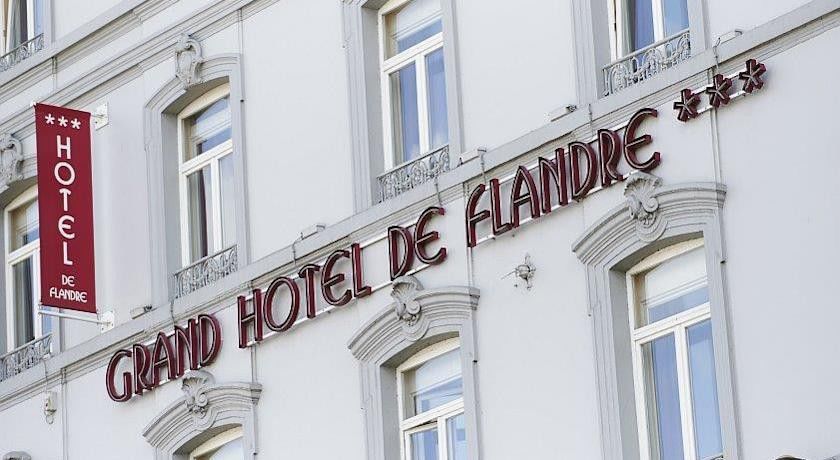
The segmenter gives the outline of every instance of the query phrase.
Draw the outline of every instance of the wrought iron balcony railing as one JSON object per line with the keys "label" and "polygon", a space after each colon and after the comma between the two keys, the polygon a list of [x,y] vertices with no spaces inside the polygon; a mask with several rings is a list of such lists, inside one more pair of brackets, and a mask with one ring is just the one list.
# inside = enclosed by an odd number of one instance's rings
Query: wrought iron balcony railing
{"label": "wrought iron balcony railing", "polygon": [[6,71],[33,55],[44,48],[44,34],[40,34],[21,44],[4,55],[0,56],[0,72]]}
{"label": "wrought iron balcony railing", "polygon": [[1,382],[37,365],[51,353],[51,345],[52,335],[51,333],[31,341],[19,347],[0,357],[0,382]]}
{"label": "wrought iron balcony railing", "polygon": [[605,86],[603,95],[607,96],[648,79],[655,75],[688,59],[691,54],[689,29],[680,32],[632,53],[604,67],[603,72]]}
{"label": "wrought iron balcony railing", "polygon": [[450,170],[449,145],[437,149],[408,162],[402,164],[378,176],[380,192],[380,202],[390,199],[433,179],[443,173]]}
{"label": "wrought iron balcony railing", "polygon": [[211,284],[218,280],[235,272],[238,268],[237,246],[233,245],[214,254],[205,257],[182,269],[174,274],[176,286],[176,298],[186,295],[194,291]]}

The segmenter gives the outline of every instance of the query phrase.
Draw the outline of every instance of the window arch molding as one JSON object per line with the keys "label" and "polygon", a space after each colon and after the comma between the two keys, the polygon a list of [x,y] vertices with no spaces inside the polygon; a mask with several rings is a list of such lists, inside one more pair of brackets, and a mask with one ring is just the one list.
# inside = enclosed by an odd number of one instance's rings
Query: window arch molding
{"label": "window arch molding", "polygon": [[228,82],[230,88],[230,104],[234,168],[234,190],[236,209],[242,210],[243,216],[236,219],[235,228],[238,263],[240,267],[249,263],[249,243],[248,239],[246,185],[242,103],[244,99],[241,74],[241,56],[235,53],[221,54],[202,60],[195,70],[196,76],[187,87],[180,76],[174,75],[144,105],[144,141],[147,160],[147,175],[149,194],[149,224],[151,240],[152,286],[153,305],[169,303],[175,288],[172,275],[182,267],[180,221],[178,200],[166,200],[165,196],[178,196],[178,114],[189,104],[209,91]]}
{"label": "window arch molding", "polygon": [[236,427],[242,427],[243,445],[246,451],[252,453],[256,452],[256,406],[262,393],[262,387],[259,383],[248,382],[216,383],[212,375],[205,371],[192,371],[182,378],[182,389],[184,395],[172,403],[157,415],[143,430],[143,436],[155,450],[155,460],[186,460],[195,448],[217,435]]}
{"label": "window arch molding", "polygon": [[420,351],[432,345],[454,337],[459,338],[467,437],[468,458],[480,458],[476,370],[477,359],[475,342],[474,315],[480,295],[478,288],[464,286],[453,286],[425,290],[416,278],[406,275],[393,281],[391,295],[394,301],[361,326],[349,341],[348,346],[354,356],[360,363],[363,408],[365,413],[367,460],[382,460],[400,458],[400,440],[396,376],[397,367]]}
{"label": "window arch molding", "polygon": [[572,250],[587,269],[589,312],[592,318],[602,449],[604,459],[639,459],[639,450],[632,380],[633,376],[625,274],[629,269],[654,252],[680,242],[702,237],[704,241],[709,293],[721,428],[725,458],[739,458],[734,386],[729,337],[730,331],[723,271],[724,253],[721,216],[727,188],[720,183],[704,182],[663,185],[660,178],[646,173],[635,173],[627,179],[624,192],[626,203],[613,208],[586,230],[573,244]]}

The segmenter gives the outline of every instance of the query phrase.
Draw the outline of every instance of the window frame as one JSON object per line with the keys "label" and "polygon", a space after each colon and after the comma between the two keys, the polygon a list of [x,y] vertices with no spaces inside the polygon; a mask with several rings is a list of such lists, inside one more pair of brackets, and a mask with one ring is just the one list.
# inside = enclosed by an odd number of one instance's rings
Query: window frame
{"label": "window frame", "polygon": [[[385,153],[384,170],[387,171],[415,160],[431,151],[431,135],[429,123],[428,94],[428,80],[426,58],[433,53],[444,48],[444,30],[393,56],[388,57],[386,16],[404,7],[413,0],[388,0],[378,11],[379,68],[383,121],[383,149]],[[415,66],[419,141],[419,151],[416,159],[405,159],[405,151],[399,159],[395,147],[397,139],[394,127],[394,93],[391,87],[390,75],[412,64]],[[439,19],[443,22],[444,17],[442,0]],[[447,91],[447,116],[449,109],[449,96]]]}
{"label": "window frame", "polygon": [[241,426],[237,426],[214,436],[201,444],[190,452],[187,460],[196,460],[199,456],[208,454],[210,452],[238,439],[243,439],[243,456],[244,454],[244,431]]}
{"label": "window frame", "polygon": [[[230,83],[226,82],[206,92],[194,100],[177,114],[178,168],[179,210],[182,267],[186,267],[198,262],[201,258],[192,261],[190,251],[191,230],[189,224],[188,176],[198,171],[209,165],[211,174],[210,191],[212,198],[212,212],[208,224],[212,226],[211,230],[213,238],[209,243],[213,249],[208,249],[207,258],[224,250],[222,236],[221,199],[220,160],[234,153],[233,132],[233,119]],[[200,155],[185,161],[189,141],[186,137],[185,123],[189,117],[227,96],[229,100],[229,105],[231,138]]]}
{"label": "window frame", "polygon": [[[664,248],[647,257],[626,272],[627,302],[629,313],[633,368],[633,375],[640,457],[643,460],[651,460],[649,416],[651,410],[647,396],[650,390],[646,382],[647,367],[644,361],[643,346],[670,334],[674,335],[675,356],[678,384],[679,403],[683,451],[686,459],[701,460],[695,458],[696,442],[694,428],[694,412],[687,337],[687,329],[706,320],[711,321],[711,304],[710,300],[686,310],[652,323],[640,326],[637,315],[640,309],[637,282],[638,276],[664,263],[675,259],[692,251],[705,249],[703,238],[697,238],[672,245]],[[703,282],[708,287],[708,268]]]}
{"label": "window frame", "polygon": [[15,210],[38,198],[37,186],[33,186],[23,192],[10,202],[4,209],[4,231],[5,235],[4,248],[4,256],[6,288],[5,293],[6,329],[7,333],[6,340],[7,352],[15,349],[25,344],[16,344],[16,313],[14,303],[15,297],[13,277],[13,266],[28,258],[32,259],[33,277],[32,281],[33,287],[33,341],[43,337],[43,329],[39,312],[40,302],[40,237],[35,241],[29,243],[11,252],[12,236],[12,224],[11,213]]}
{"label": "window frame", "polygon": [[[405,460],[413,460],[411,452],[411,435],[434,427],[437,431],[438,441],[438,460],[447,460],[448,450],[447,421],[463,414],[465,410],[463,388],[461,396],[457,399],[419,414],[406,418],[406,407],[409,402],[405,388],[405,374],[410,371],[429,361],[452,351],[459,351],[459,365],[460,361],[460,337],[454,337],[430,345],[409,358],[396,368],[398,408],[401,438],[401,458]],[[463,368],[460,375],[463,379]]]}

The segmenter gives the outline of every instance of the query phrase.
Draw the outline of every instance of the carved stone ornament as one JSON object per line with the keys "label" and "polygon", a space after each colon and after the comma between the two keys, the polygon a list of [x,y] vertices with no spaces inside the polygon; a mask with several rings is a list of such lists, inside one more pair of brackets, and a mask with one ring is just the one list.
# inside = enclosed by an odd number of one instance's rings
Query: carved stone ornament
{"label": "carved stone ornament", "polygon": [[181,82],[184,89],[201,82],[198,70],[203,60],[201,47],[199,42],[188,35],[184,34],[180,37],[175,47],[176,57],[176,76]]}
{"label": "carved stone ornament", "polygon": [[0,192],[8,188],[10,184],[18,180],[22,179],[22,165],[24,160],[21,142],[10,134],[6,133],[0,135]]}
{"label": "carved stone ornament", "polygon": [[15,452],[10,452],[6,454],[1,458],[4,460],[31,460],[32,458],[28,453],[20,451],[13,451]]}
{"label": "carved stone ornament", "polygon": [[628,177],[624,192],[630,216],[634,220],[637,234],[642,241],[650,242],[656,240],[666,228],[659,217],[659,202],[655,196],[656,191],[661,185],[661,178],[642,172],[635,172]]}
{"label": "carved stone ornament", "polygon": [[199,370],[192,370],[182,380],[182,390],[185,394],[185,398],[184,402],[188,411],[196,422],[206,416],[210,401],[207,395],[207,390],[214,382],[213,376],[207,372]]}
{"label": "carved stone ornament", "polygon": [[404,276],[393,280],[392,285],[391,297],[394,299],[394,310],[397,317],[401,323],[403,331],[410,340],[417,340],[424,335],[429,323],[422,316],[421,305],[415,298],[422,292],[423,287],[419,280],[412,276]]}

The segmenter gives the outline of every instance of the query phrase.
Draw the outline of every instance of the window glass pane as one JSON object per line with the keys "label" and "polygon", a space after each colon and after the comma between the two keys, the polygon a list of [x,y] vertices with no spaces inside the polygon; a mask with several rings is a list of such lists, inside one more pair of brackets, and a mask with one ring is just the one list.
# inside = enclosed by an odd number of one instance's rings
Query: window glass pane
{"label": "window glass pane", "polygon": [[[40,317],[41,328],[40,335],[45,336],[53,331],[53,317],[48,315],[39,315]],[[56,311],[51,307],[47,307],[41,306],[41,310],[50,311]],[[56,342],[50,342],[52,347],[52,343]]]}
{"label": "window glass pane", "polygon": [[648,46],[654,42],[654,31],[652,7],[652,0],[627,0],[628,18],[629,29],[628,34],[630,48],[627,52],[632,52]]}
{"label": "window glass pane", "polygon": [[422,413],[462,397],[462,383],[459,351],[456,349],[434,358],[405,373],[405,390],[413,409],[413,413],[406,413],[407,417]]}
{"label": "window glass pane", "polygon": [[693,417],[697,459],[707,459],[722,452],[722,445],[716,381],[714,363],[714,352],[712,342],[712,329],[710,319],[687,328],[687,333]]}
{"label": "window glass pane", "polygon": [[395,162],[400,163],[417,157],[420,153],[418,115],[417,83],[415,66],[412,64],[390,74],[392,97],[392,114],[394,138]]}
{"label": "window glass pane", "polygon": [[385,17],[385,24],[387,36],[386,51],[387,56],[390,57],[408,49],[441,32],[442,28],[440,4],[439,0],[413,0],[405,6],[396,11],[389,14]]}
{"label": "window glass pane", "polygon": [[433,428],[428,430],[414,433],[410,435],[410,442],[412,454],[412,460],[438,460],[438,447],[437,430]]}
{"label": "window glass pane", "polygon": [[11,250],[13,251],[35,241],[39,238],[39,226],[38,205],[37,198],[27,203],[12,210],[10,214],[11,226]]}
{"label": "window glass pane", "polygon": [[44,0],[34,0],[34,33],[36,36],[43,33],[43,27],[44,5]]}
{"label": "window glass pane", "polygon": [[17,263],[12,266],[13,286],[14,319],[15,325],[15,347],[22,345],[34,339],[34,326],[33,322],[34,314],[33,275],[33,268],[32,257],[23,260]]}
{"label": "window glass pane", "polygon": [[636,281],[636,289],[638,298],[637,319],[637,328],[669,317],[708,302],[708,292],[705,261],[705,252],[703,247],[699,247],[662,263],[654,268],[637,276]]}
{"label": "window glass pane", "polygon": [[429,123],[430,134],[429,132],[430,144],[432,150],[448,144],[448,129],[444,61],[443,49],[442,48],[433,52],[426,56],[428,97]]}
{"label": "window glass pane", "polygon": [[235,211],[233,165],[233,156],[229,154],[219,159],[220,190],[220,194],[222,238],[222,249],[231,246],[235,241]]}
{"label": "window glass pane", "polygon": [[673,333],[669,335],[656,339],[642,346],[642,355],[644,364],[646,403],[648,418],[648,428],[651,452],[651,458],[659,460],[684,460],[678,383],[677,375],[675,343]]}
{"label": "window glass pane", "polygon": [[686,0],[663,0],[665,29],[665,35],[670,36],[688,28],[688,17],[687,4]]}
{"label": "window glass pane", "polygon": [[196,460],[241,460],[244,454],[242,440],[242,438],[238,438],[232,441],[231,441],[208,453],[195,457]]}
{"label": "window glass pane", "polygon": [[212,244],[212,226],[209,219],[212,214],[212,196],[209,192],[211,182],[210,167],[209,165],[187,176],[188,198],[189,234],[189,245],[190,261],[193,262],[208,255]]}
{"label": "window glass pane", "polygon": [[447,447],[448,453],[447,460],[467,460],[466,432],[465,427],[465,417],[462,412],[458,416],[448,419],[446,423],[447,433]]}
{"label": "window glass pane", "polygon": [[225,96],[204,109],[191,116],[185,120],[185,128],[187,143],[185,161],[194,158],[231,139],[229,96]]}

